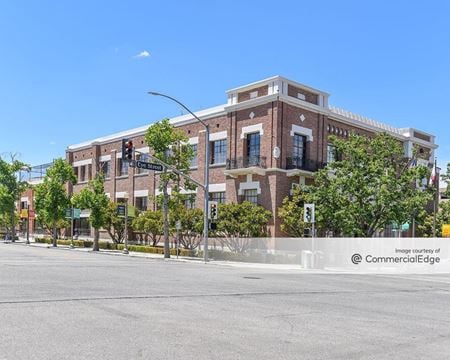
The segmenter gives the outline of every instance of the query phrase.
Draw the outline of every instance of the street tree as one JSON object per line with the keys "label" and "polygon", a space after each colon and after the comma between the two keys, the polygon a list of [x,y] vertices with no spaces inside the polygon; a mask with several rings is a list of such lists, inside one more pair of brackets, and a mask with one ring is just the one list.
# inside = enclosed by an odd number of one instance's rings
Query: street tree
{"label": "street tree", "polygon": [[[108,233],[114,243],[118,244],[123,242],[125,237],[125,225],[124,218],[119,216],[117,212],[117,208],[118,204],[111,201],[110,200],[106,211],[105,222],[103,227]],[[131,225],[131,221],[132,220],[128,219],[128,225]]]}
{"label": "street tree", "polygon": [[176,223],[178,220],[181,226],[179,233],[179,241],[180,245],[187,249],[193,250],[197,248],[200,244],[202,239],[204,219],[202,210],[197,208],[187,208],[184,206],[179,207],[171,209],[171,227],[174,228],[176,227]]}
{"label": "street tree", "polygon": [[94,229],[93,251],[99,251],[99,238],[100,228],[104,227],[107,221],[107,219],[110,201],[109,197],[105,194],[104,187],[104,177],[102,173],[97,173],[95,177],[89,182],[87,187],[83,188],[79,193],[73,196],[72,201],[74,206],[84,209],[89,209],[90,211],[89,221]]}
{"label": "street tree", "polygon": [[424,207],[431,198],[430,192],[415,185],[429,176],[429,169],[424,166],[414,166],[414,159],[405,158],[403,146],[394,138],[384,133],[376,135],[372,138],[352,134],[346,139],[341,139],[333,136],[329,139],[335,146],[340,159],[329,164],[315,174],[315,180],[312,188],[313,198],[316,205],[316,218],[319,228],[331,231],[336,235],[369,237],[393,223],[402,224],[410,220],[414,212]]}
{"label": "street tree", "polygon": [[66,188],[67,183],[76,184],[77,179],[71,166],[66,160],[60,159],[56,159],[47,171],[42,183],[36,186],[35,197],[35,201],[36,213],[40,223],[47,227],[52,229],[53,246],[57,247],[57,232],[60,225],[65,223],[65,219],[66,209],[71,207],[70,197]]}
{"label": "street tree", "polygon": [[15,202],[19,199],[20,195],[28,186],[27,182],[22,180],[18,174],[23,170],[29,169],[28,165],[16,159],[16,155],[11,155],[11,161],[9,162],[0,157],[0,215],[3,219],[4,224],[11,232],[13,242],[15,238],[16,210]]}
{"label": "street tree", "polygon": [[[187,144],[188,138],[181,130],[177,129],[170,123],[169,119],[165,119],[150,126],[145,136],[145,140],[154,156],[158,159],[174,167],[182,173],[188,175],[190,171],[191,161],[194,156],[192,148]],[[182,183],[185,190],[193,188],[189,181],[182,180],[181,176],[165,168],[160,175],[160,180],[159,184],[163,197],[162,205],[163,209],[164,237],[164,258],[170,257],[169,240],[169,221],[168,217],[169,209],[169,201],[168,186],[172,183],[172,196],[180,192]]]}
{"label": "street tree", "polygon": [[260,206],[246,201],[242,203],[219,204],[218,209],[218,215],[216,235],[220,237],[223,244],[229,248],[231,252],[239,253],[243,253],[250,249],[251,242],[251,238],[258,237],[264,237],[268,235],[267,226],[272,215],[271,212]]}
{"label": "street tree", "polygon": [[[419,234],[424,237],[432,237],[434,232],[434,227],[436,230],[436,236],[441,238],[442,234],[442,225],[450,224],[450,201],[441,201],[437,210],[436,216],[432,213],[422,211],[421,221],[418,222],[418,226]],[[441,175],[441,179],[446,183],[446,188],[443,195],[450,196],[450,164],[449,162],[445,173]],[[432,187],[436,191],[438,191],[438,183]]]}
{"label": "street tree", "polygon": [[298,237],[303,237],[306,229],[311,225],[304,222],[304,204],[310,202],[311,195],[306,186],[302,187],[298,186],[293,189],[293,194],[283,199],[282,206],[278,210],[278,216],[282,219],[281,230],[288,234],[289,236]]}
{"label": "street tree", "polygon": [[146,234],[150,239],[153,246],[157,246],[163,234],[164,230],[163,215],[160,210],[152,211],[153,210],[148,210],[141,213],[133,220],[132,224],[132,228],[136,231],[142,232]]}

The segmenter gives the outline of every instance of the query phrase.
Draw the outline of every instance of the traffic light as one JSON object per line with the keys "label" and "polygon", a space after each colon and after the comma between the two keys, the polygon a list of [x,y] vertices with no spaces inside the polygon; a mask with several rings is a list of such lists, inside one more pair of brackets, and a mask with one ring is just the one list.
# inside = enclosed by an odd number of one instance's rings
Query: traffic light
{"label": "traffic light", "polygon": [[218,203],[215,201],[209,201],[209,219],[212,220],[216,220],[218,217]]}
{"label": "traffic light", "polygon": [[314,223],[315,221],[315,205],[313,204],[304,204],[304,222],[307,223]]}
{"label": "traffic light", "polygon": [[133,144],[132,140],[128,139],[124,138],[126,139],[122,139],[122,158],[125,162],[125,160],[130,161],[133,159]]}

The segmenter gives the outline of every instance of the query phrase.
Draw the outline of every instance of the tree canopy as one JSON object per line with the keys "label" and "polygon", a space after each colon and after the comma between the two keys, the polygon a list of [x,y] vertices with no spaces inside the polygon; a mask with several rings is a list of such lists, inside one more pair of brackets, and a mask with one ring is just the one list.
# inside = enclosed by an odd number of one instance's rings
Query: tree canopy
{"label": "tree canopy", "polygon": [[[187,175],[190,171],[191,161],[194,156],[193,148],[187,143],[188,139],[186,135],[179,129],[175,128],[167,118],[150,126],[145,136],[146,142],[156,158],[177,169],[179,172]],[[192,190],[195,188],[191,182],[186,180],[180,175],[172,171],[168,171],[166,167],[160,175],[160,180],[159,185],[163,195],[163,213],[164,235],[164,257],[170,257],[169,244],[169,222],[168,218],[169,206],[169,200],[168,187],[170,182],[172,189],[172,199],[180,198],[176,196],[182,191],[181,186],[185,190]]]}
{"label": "tree canopy", "polygon": [[105,226],[107,222],[108,210],[110,201],[104,190],[104,177],[102,173],[97,173],[95,177],[89,182],[87,187],[83,188],[79,193],[73,196],[72,201],[73,205],[80,208],[90,210],[90,214],[89,219],[91,224],[95,231],[94,237],[93,248],[94,252],[99,250],[99,229]]}
{"label": "tree canopy", "polygon": [[16,222],[16,214],[15,212],[16,208],[15,203],[18,199],[20,195],[28,186],[27,182],[22,180],[18,174],[22,170],[26,171],[29,167],[28,165],[16,159],[14,155],[11,156],[11,161],[9,162],[0,157],[0,217],[3,219],[2,222],[5,227],[12,230],[14,238],[14,226]]}
{"label": "tree canopy", "polygon": [[242,203],[219,204],[218,209],[218,215],[216,235],[221,236],[221,240],[231,251],[241,253],[249,249],[251,242],[250,238],[267,236],[267,226],[272,215],[271,212],[262,207],[246,201]]}
{"label": "tree canopy", "polygon": [[393,223],[401,224],[409,221],[416,210],[424,207],[430,199],[430,192],[417,187],[416,183],[429,176],[429,168],[422,166],[413,166],[413,159],[405,159],[403,147],[400,142],[385,133],[376,135],[372,138],[352,134],[348,139],[340,139],[334,136],[330,139],[340,156],[341,160],[332,162],[316,174],[312,192],[317,211],[316,218],[321,228],[331,230],[336,235],[371,237],[378,231]]}
{"label": "tree canopy", "polygon": [[47,171],[42,184],[36,185],[35,198],[35,202],[36,212],[40,223],[47,227],[53,229],[53,246],[56,246],[58,224],[64,223],[66,209],[71,208],[71,200],[66,188],[66,183],[76,184],[77,179],[71,166],[66,160],[60,159],[56,159],[51,167]]}

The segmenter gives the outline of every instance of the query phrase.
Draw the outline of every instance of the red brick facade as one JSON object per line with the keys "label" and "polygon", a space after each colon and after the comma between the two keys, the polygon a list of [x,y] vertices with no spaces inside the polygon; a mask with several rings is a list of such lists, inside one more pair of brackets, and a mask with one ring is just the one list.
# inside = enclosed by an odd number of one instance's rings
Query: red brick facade
{"label": "red brick facade", "polygon": [[[409,129],[396,129],[350,113],[334,110],[328,106],[328,94],[280,77],[276,77],[228,91],[228,103],[220,107],[205,110],[197,114],[210,126],[211,139],[226,140],[226,162],[219,164],[210,164],[210,192],[225,191],[226,202],[241,202],[249,190],[257,190],[257,203],[273,212],[270,228],[271,236],[281,236],[280,223],[277,213],[284,198],[289,195],[293,183],[311,183],[314,172],[327,161],[328,137],[332,134],[345,138],[352,132],[370,136],[377,132],[387,131],[405,144],[405,153],[418,144],[427,149],[431,162],[434,147],[434,137],[428,134]],[[136,204],[136,194],[154,195],[158,188],[158,174],[152,171],[147,174],[137,174],[135,169],[129,168],[127,173],[121,176],[118,172],[118,157],[121,153],[121,138],[132,138],[136,149],[145,148],[144,137],[146,126],[83,144],[70,146],[67,151],[67,159],[74,167],[80,179],[82,173],[88,176],[72,188],[76,194],[96,172],[102,158],[111,158],[110,175],[106,181],[105,190],[114,201],[126,193],[131,204]],[[192,171],[192,177],[203,183],[205,156],[205,135],[203,126],[185,114],[170,121],[188,136],[191,144],[197,144],[198,164]],[[203,192],[199,188],[196,195],[196,207],[203,207]],[[294,157],[294,140],[301,139],[300,156]],[[259,140],[259,149],[248,143]],[[250,134],[259,133],[259,137],[255,136],[250,140]],[[210,150],[214,148],[213,141],[209,141]],[[247,156],[252,150],[256,155]],[[147,207],[153,208],[150,200]]]}

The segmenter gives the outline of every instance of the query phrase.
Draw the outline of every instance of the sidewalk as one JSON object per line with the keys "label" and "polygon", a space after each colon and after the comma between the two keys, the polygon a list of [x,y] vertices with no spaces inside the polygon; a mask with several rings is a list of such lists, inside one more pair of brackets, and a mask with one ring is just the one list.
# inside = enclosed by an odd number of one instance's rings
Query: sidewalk
{"label": "sidewalk", "polygon": [[65,245],[59,245],[55,248],[50,244],[34,242],[34,239],[30,238],[30,244],[26,245],[26,239],[21,237],[13,243],[8,240],[8,244],[52,249],[70,251],[90,252],[102,255],[123,256],[145,258],[156,260],[191,263],[209,265],[234,267],[241,268],[265,270],[289,271],[293,271],[313,273],[323,273],[328,271],[323,270],[303,269],[300,264],[278,264],[256,263],[240,262],[234,261],[214,260],[210,259],[208,263],[204,263],[203,258],[181,256],[177,257],[172,255],[171,257],[167,259],[161,254],[134,252],[130,251],[129,254],[125,254],[120,250],[106,250],[102,249],[97,252],[93,252],[91,248],[83,248],[79,247],[71,248]]}

